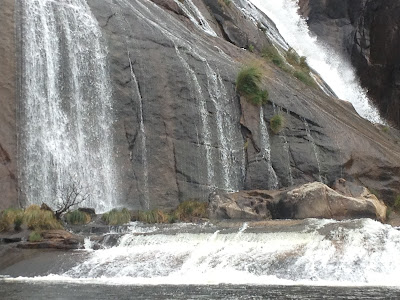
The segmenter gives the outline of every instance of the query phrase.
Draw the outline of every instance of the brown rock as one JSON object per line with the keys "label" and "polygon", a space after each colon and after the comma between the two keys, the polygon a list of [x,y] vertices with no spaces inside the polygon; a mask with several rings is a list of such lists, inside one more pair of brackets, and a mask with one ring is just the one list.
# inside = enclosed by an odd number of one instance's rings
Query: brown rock
{"label": "brown rock", "polygon": [[1,5],[0,16],[0,34],[1,38],[0,49],[0,133],[0,210],[5,208],[18,206],[17,195],[17,176],[16,161],[17,147],[16,124],[16,101],[15,97],[16,67],[15,59],[16,55],[15,39],[14,4],[14,0],[4,0]]}
{"label": "brown rock", "polygon": [[37,242],[28,242],[22,243],[18,245],[19,248],[32,249],[42,249],[47,248],[68,250],[73,249],[77,249],[81,248],[81,246],[83,239],[64,230],[48,230],[41,232],[42,240]]}
{"label": "brown rock", "polygon": [[363,190],[358,197],[347,196],[339,193],[325,185],[319,182],[314,182],[303,185],[288,192],[284,200],[280,202],[281,209],[286,211],[288,217],[296,219],[311,218],[331,218],[335,219],[360,218],[366,217],[379,220],[383,222],[386,218],[386,207],[383,202],[378,199],[365,188]]}

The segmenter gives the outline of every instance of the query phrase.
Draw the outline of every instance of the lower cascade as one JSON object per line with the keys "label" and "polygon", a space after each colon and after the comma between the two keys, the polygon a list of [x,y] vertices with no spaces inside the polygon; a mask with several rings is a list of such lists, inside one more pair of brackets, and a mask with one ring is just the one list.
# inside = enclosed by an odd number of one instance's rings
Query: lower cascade
{"label": "lower cascade", "polygon": [[134,284],[195,284],[199,285],[220,284],[241,284],[286,285],[300,284],[313,285],[375,285],[398,286],[400,247],[400,232],[392,227],[369,219],[346,221],[308,219],[303,221],[294,221],[282,226],[268,226],[260,229],[244,223],[240,229],[226,228],[218,228],[213,225],[180,224],[167,226],[145,226],[138,223],[131,223],[127,233],[121,235],[115,246],[108,246],[111,235],[106,236],[103,241],[103,249],[93,251],[88,240],[85,244],[87,249],[83,251],[84,260],[68,270],[42,277],[7,279],[5,280],[55,281],[130,285]]}
{"label": "lower cascade", "polygon": [[112,156],[113,151],[111,87],[106,61],[107,50],[103,44],[100,28],[84,0],[53,1],[45,0],[20,1],[21,34],[24,41],[21,60],[22,70],[20,117],[21,129],[19,140],[21,199],[27,204],[40,204],[44,202],[53,206],[62,201],[71,186],[77,187],[79,193],[90,194],[90,199],[84,203],[100,212],[108,210],[116,206],[116,195],[114,167]]}

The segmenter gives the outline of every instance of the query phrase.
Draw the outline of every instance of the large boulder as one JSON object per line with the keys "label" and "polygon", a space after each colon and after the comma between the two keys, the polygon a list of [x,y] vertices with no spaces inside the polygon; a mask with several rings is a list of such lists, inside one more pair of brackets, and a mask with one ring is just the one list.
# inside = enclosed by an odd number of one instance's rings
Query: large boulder
{"label": "large boulder", "polygon": [[209,202],[209,214],[211,219],[237,219],[254,220],[277,219],[329,218],[338,220],[356,218],[372,218],[383,222],[386,218],[386,205],[374,195],[369,192],[365,187],[359,186],[353,183],[348,183],[343,179],[336,183],[337,191],[333,190],[323,183],[318,182],[308,183],[294,188],[271,191],[264,190],[242,191],[235,193],[214,193],[210,195]]}
{"label": "large boulder", "polygon": [[64,230],[47,230],[41,232],[42,240],[35,242],[25,242],[18,244],[18,248],[31,249],[51,249],[70,250],[82,248],[83,242],[83,238],[70,233]]}
{"label": "large boulder", "polygon": [[375,219],[383,222],[386,218],[386,207],[383,202],[378,199],[365,188],[362,188],[362,192],[356,197],[347,196],[338,192],[319,182],[314,182],[303,185],[288,192],[284,200],[279,203],[281,217],[298,219],[311,218],[330,218],[339,220],[353,218],[363,218],[365,217]]}

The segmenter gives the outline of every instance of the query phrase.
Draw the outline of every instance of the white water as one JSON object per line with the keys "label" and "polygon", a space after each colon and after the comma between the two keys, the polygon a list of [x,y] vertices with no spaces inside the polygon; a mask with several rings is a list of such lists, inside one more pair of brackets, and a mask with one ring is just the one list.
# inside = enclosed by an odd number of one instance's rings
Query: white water
{"label": "white water", "polygon": [[[331,220],[315,220],[311,219],[300,225],[285,228],[275,232],[257,232],[245,223],[238,231],[230,233],[215,229],[209,233],[184,233],[168,234],[165,228],[153,233],[141,234],[136,225],[133,232],[122,236],[117,246],[101,250],[87,250],[85,261],[60,274],[53,274],[44,277],[28,278],[19,278],[15,280],[52,281],[111,284],[257,284],[263,285],[274,284],[341,285],[373,285],[400,286],[398,279],[400,272],[400,232],[388,225],[367,219],[340,222]],[[185,225],[180,230],[185,231]]]}
{"label": "white water", "polygon": [[217,35],[195,4],[190,0],[181,1],[179,0],[174,0],[175,2],[185,13],[196,27],[202,30],[208,34],[212,36],[216,37]]}
{"label": "white water", "polygon": [[95,208],[98,213],[116,207],[117,195],[115,184],[117,182],[112,155],[113,150],[111,88],[106,62],[107,49],[102,42],[101,31],[85,0],[67,0],[63,1],[45,0],[31,0],[19,1],[22,17],[21,34],[24,42],[22,52],[22,86],[19,116],[20,126],[19,149],[21,197],[29,204],[45,202],[54,207],[61,201],[67,188],[72,184],[82,187],[81,192],[91,194],[90,198],[81,205]]}
{"label": "white water", "polygon": [[268,170],[269,176],[268,180],[267,178],[268,184],[268,189],[277,189],[279,185],[278,178],[275,171],[272,166],[271,159],[271,150],[270,146],[269,135],[267,126],[265,122],[263,108],[261,105],[259,113],[260,125],[259,131],[260,129],[260,138],[259,136],[261,152],[262,159],[266,162]]}
{"label": "white water", "polygon": [[320,76],[329,86],[339,98],[351,102],[358,113],[363,117],[375,123],[383,123],[376,108],[372,106],[366,94],[365,90],[361,87],[353,69],[349,63],[341,58],[337,53],[318,42],[316,38],[310,34],[306,21],[297,14],[298,6],[297,1],[293,0],[248,0],[266,14],[276,25],[280,33],[288,44],[297,51],[299,55],[307,57],[307,61],[311,68],[317,71]]}

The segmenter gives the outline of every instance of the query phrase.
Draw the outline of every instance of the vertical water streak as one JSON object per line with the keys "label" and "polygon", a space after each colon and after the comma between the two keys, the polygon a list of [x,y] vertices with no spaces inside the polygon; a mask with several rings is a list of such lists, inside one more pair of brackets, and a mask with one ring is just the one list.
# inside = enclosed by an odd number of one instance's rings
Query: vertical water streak
{"label": "vertical water streak", "polygon": [[148,164],[147,155],[146,132],[143,117],[143,104],[142,97],[133,67],[129,50],[128,53],[128,57],[130,68],[131,78],[132,78],[134,94],[136,94],[138,100],[139,114],[139,126],[141,146],[141,154],[143,173],[143,194],[145,205],[144,209],[150,209],[149,189],[148,180]]}
{"label": "vertical water streak", "polygon": [[190,0],[181,1],[179,0],[174,0],[176,4],[180,7],[195,26],[210,35],[216,37],[217,35],[195,4]]}
{"label": "vertical water streak", "polygon": [[211,140],[211,133],[209,124],[208,115],[207,104],[203,94],[202,90],[195,73],[183,56],[177,46],[175,46],[175,50],[180,61],[185,69],[186,73],[191,79],[194,85],[195,90],[193,92],[195,97],[198,101],[200,111],[199,113],[202,124],[203,138],[204,147],[206,152],[207,172],[207,184],[212,187],[216,187],[214,179],[215,175],[214,167],[212,158],[211,147],[212,149]]}
{"label": "vertical water streak", "polygon": [[259,116],[260,120],[260,144],[262,159],[266,162],[269,173],[268,184],[268,188],[271,189],[277,189],[279,185],[278,178],[272,166],[271,159],[271,151],[269,137],[268,129],[264,119],[264,114],[263,109],[261,106],[260,108]]}
{"label": "vertical water streak", "polygon": [[302,118],[306,132],[308,139],[312,146],[318,169],[318,177],[319,181],[323,183],[324,182],[322,177],[321,174],[321,165],[318,152],[318,149],[316,145],[313,137],[312,137],[308,122],[307,121],[305,118]]}
{"label": "vertical water streak", "polygon": [[81,205],[93,207],[100,212],[105,211],[115,206],[117,200],[116,179],[113,157],[113,152],[111,87],[106,62],[107,49],[102,42],[101,31],[85,0],[71,0],[60,2],[44,0],[19,1],[21,16],[21,32],[24,43],[21,51],[22,69],[20,120],[21,131],[19,144],[20,178],[21,193],[26,199],[26,204],[39,204],[45,202],[54,207],[65,197],[65,190],[74,183],[81,187],[80,192],[92,194],[90,198]]}

